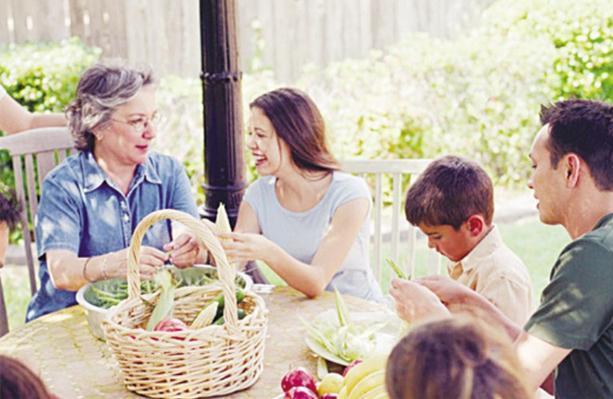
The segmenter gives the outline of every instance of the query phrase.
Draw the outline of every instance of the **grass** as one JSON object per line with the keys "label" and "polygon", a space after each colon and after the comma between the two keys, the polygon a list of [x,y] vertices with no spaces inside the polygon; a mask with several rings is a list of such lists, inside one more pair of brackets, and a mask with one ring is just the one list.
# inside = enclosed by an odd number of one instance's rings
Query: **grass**
{"label": "grass", "polygon": [[505,243],[524,261],[531,275],[534,291],[536,299],[540,300],[540,294],[548,282],[551,269],[555,261],[562,250],[571,240],[568,234],[564,228],[560,226],[548,226],[541,223],[535,216],[534,218],[524,219],[512,224],[500,225],[501,233]]}
{"label": "grass", "polygon": [[9,329],[12,329],[23,324],[25,320],[25,315],[27,306],[30,299],[30,290],[27,269],[25,266],[8,265],[0,270],[0,276],[3,287],[5,301],[8,315]]}
{"label": "grass", "polygon": [[[549,273],[556,258],[563,248],[570,240],[565,230],[559,226],[546,226],[539,222],[536,217],[531,217],[509,224],[503,224],[499,225],[504,241],[525,263],[531,275],[536,299],[540,298],[540,294],[549,279]],[[8,312],[10,328],[14,328],[23,324],[29,296],[27,269],[21,266],[9,265],[0,270]],[[417,244],[416,263],[416,276],[421,276],[427,274],[426,264],[431,251],[427,250],[425,239],[420,239]],[[261,265],[264,273],[272,283],[280,285],[285,283],[265,265]],[[382,286],[387,289],[392,271],[383,263],[382,270]],[[407,263],[406,256],[402,254],[396,261],[400,266]],[[389,255],[389,248],[383,247],[383,259]]]}

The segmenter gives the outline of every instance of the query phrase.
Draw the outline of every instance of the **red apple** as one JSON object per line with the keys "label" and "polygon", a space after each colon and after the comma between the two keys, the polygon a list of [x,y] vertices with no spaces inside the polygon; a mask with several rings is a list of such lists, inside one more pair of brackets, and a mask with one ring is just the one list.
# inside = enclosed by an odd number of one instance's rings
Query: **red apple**
{"label": "red apple", "polygon": [[187,330],[188,328],[185,323],[178,319],[166,319],[162,320],[155,325],[153,331],[177,332]]}
{"label": "red apple", "polygon": [[[283,378],[281,382],[281,386],[283,391],[287,393],[291,388],[298,387],[307,387],[310,391],[315,392],[317,391],[314,377],[305,369],[301,367],[299,367],[288,372]],[[317,395],[314,396],[317,398]]]}
{"label": "red apple", "polygon": [[332,393],[327,393],[321,396],[320,395],[320,399],[336,399],[338,398],[338,394]]}
{"label": "red apple", "polygon": [[362,361],[361,359],[357,359],[348,364],[343,372],[342,376],[343,376],[344,378],[351,368],[363,362]]}
{"label": "red apple", "polygon": [[318,399],[318,395],[308,388],[304,386],[295,386],[285,393],[285,399]]}

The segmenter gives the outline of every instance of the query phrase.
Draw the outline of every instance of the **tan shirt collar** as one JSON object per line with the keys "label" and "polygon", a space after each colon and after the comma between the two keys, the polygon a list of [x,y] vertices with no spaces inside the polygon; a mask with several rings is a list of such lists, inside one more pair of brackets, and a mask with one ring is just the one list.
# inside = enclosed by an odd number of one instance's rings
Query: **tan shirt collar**
{"label": "tan shirt collar", "polygon": [[448,271],[450,276],[459,275],[464,271],[469,271],[477,267],[483,258],[488,256],[497,248],[504,244],[503,243],[499,231],[495,225],[493,225],[489,232],[481,240],[460,262],[452,263],[448,264]]}

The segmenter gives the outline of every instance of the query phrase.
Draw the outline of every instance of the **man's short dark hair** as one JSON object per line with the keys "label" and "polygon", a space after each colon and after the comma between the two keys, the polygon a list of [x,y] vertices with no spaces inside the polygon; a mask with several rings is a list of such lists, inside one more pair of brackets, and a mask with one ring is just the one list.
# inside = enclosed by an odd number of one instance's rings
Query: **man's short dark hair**
{"label": "man's short dark hair", "polygon": [[10,191],[9,193],[5,194],[0,193],[0,223],[5,222],[10,227],[8,228],[13,228],[18,221],[20,217],[21,206],[16,197],[14,192]]}
{"label": "man's short dark hair", "polygon": [[555,169],[563,156],[569,153],[574,153],[587,163],[597,188],[604,191],[613,191],[613,106],[597,101],[575,99],[575,100],[560,101],[548,107],[543,106],[541,109],[540,118],[543,125],[549,124],[549,138],[547,145],[550,155],[551,164]]}
{"label": "man's short dark hair", "polygon": [[492,181],[484,170],[476,163],[460,157],[450,155],[439,158],[431,163],[407,192],[405,210],[407,220],[414,225],[424,224],[429,226],[442,225],[450,225],[457,230],[472,215],[481,214],[484,218],[487,225],[491,224],[494,210]]}

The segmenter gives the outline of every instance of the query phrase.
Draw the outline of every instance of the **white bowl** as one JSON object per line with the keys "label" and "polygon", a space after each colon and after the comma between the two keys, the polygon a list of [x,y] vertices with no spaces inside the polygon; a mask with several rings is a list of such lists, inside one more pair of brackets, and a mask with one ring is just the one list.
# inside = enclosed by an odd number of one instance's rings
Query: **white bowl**
{"label": "white bowl", "polygon": [[84,296],[85,291],[89,288],[90,284],[86,284],[77,291],[76,298],[78,304],[85,309],[87,317],[88,324],[93,335],[98,339],[105,340],[104,333],[101,326],[101,322],[104,320],[107,315],[110,308],[107,309],[95,306],[87,301]]}
{"label": "white bowl", "polygon": [[[104,308],[96,306],[86,300],[85,293],[92,283],[82,286],[77,292],[76,297],[77,303],[86,310],[88,324],[93,335],[97,338],[103,340],[105,339],[103,329],[102,331],[101,323],[106,317],[110,308]],[[250,276],[242,272],[237,272],[237,275],[241,277],[245,283],[245,287],[243,289],[246,291],[251,291],[254,282]],[[216,270],[214,266],[197,264],[193,268],[211,270]]]}

